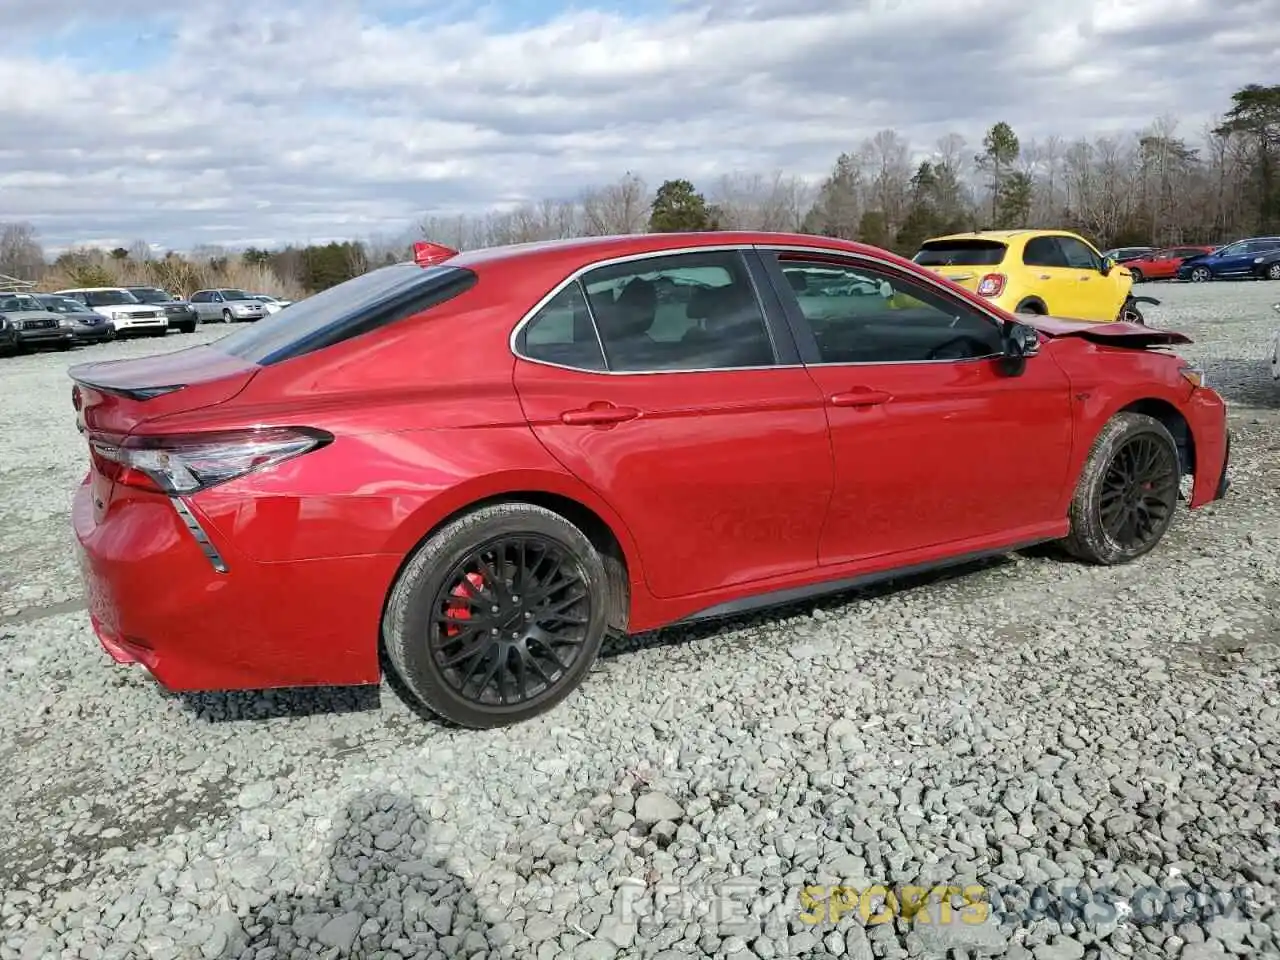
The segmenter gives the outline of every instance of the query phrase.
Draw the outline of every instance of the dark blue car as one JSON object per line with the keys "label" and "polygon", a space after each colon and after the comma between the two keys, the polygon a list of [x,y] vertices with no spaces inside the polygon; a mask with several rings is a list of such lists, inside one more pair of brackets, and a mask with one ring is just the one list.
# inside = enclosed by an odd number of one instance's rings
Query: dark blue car
{"label": "dark blue car", "polygon": [[1280,237],[1260,237],[1241,240],[1221,247],[1210,253],[1185,259],[1178,268],[1178,279],[1204,282],[1217,279],[1238,278],[1263,278],[1280,280]]}

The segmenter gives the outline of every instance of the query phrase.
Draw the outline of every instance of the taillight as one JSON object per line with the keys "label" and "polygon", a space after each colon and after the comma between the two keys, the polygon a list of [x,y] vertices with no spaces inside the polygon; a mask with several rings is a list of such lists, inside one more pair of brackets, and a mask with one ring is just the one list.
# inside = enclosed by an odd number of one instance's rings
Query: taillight
{"label": "taillight", "polygon": [[91,454],[100,473],[118,483],[167,495],[187,495],[265,468],[324,446],[333,441],[333,436],[325,431],[301,427],[270,427],[178,435],[132,436],[116,444],[99,438],[90,439]]}
{"label": "taillight", "polygon": [[1006,282],[1006,276],[998,273],[991,273],[983,276],[978,285],[976,291],[980,296],[991,298],[997,297],[1003,292]]}

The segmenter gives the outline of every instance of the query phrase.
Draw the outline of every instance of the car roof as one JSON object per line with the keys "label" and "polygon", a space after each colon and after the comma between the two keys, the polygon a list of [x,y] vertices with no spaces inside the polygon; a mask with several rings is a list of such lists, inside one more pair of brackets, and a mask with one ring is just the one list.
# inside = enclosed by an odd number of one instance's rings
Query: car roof
{"label": "car roof", "polygon": [[723,231],[715,232],[661,233],[560,239],[481,248],[458,253],[443,261],[442,265],[486,268],[499,263],[536,265],[540,268],[575,270],[604,261],[654,254],[710,248],[739,247],[756,245],[794,247],[819,251],[827,249],[882,258],[895,256],[878,248],[848,240],[806,234],[754,231]]}
{"label": "car roof", "polygon": [[982,239],[997,241],[1009,242],[1019,238],[1031,238],[1041,236],[1065,236],[1079,239],[1079,235],[1070,231],[1051,229],[1037,229],[1023,228],[1021,229],[991,230],[970,231],[928,238],[924,243],[942,242],[959,240]]}
{"label": "car roof", "polygon": [[108,287],[84,287],[64,288],[56,293],[90,292],[128,291],[128,287],[110,286]]}

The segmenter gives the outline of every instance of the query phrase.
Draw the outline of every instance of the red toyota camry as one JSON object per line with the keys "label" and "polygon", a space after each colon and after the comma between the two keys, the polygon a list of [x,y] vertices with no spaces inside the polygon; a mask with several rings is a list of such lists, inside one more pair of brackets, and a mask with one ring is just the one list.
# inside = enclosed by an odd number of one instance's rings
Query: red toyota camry
{"label": "red toyota camry", "polygon": [[1169,347],[1188,338],[1156,328],[1012,316],[911,262],[871,247],[820,237],[756,232],[577,239],[460,253],[424,245],[419,261],[385,267],[321,293],[213,343],[151,358],[82,364],[72,369],[73,400],[92,463],[73,505],[94,627],[116,661],[141,664],[167,689],[198,690],[380,682],[382,651],[408,697],[462,725],[491,728],[549,710],[583,680],[606,634],[732,614],[1051,540],[1089,563],[1126,563],[1152,550],[1171,524],[1185,474],[1192,509],[1225,495],[1229,447],[1223,399]]}

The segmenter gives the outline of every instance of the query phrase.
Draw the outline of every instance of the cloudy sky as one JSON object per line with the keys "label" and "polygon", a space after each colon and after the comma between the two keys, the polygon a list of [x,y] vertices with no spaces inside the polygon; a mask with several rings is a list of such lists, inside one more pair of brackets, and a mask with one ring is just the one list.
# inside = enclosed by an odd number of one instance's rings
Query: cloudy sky
{"label": "cloudy sky", "polygon": [[1247,82],[1277,82],[1280,0],[1076,0],[1069,4],[999,0],[502,0],[489,6],[445,0],[184,0],[4,0],[6,42],[0,68],[0,220],[31,220],[49,248],[84,242],[125,244],[139,237],[164,246],[263,244],[397,233],[429,213],[472,211],[529,198],[575,195],[583,186],[635,170],[653,184],[670,175],[710,181],[724,171],[776,169],[819,176],[839,153],[882,127],[894,127],[922,146],[955,129],[976,144],[992,121],[1006,119],[1023,138],[1134,130],[1162,113],[1176,113],[1189,135],[1228,106],[1230,93]]}

